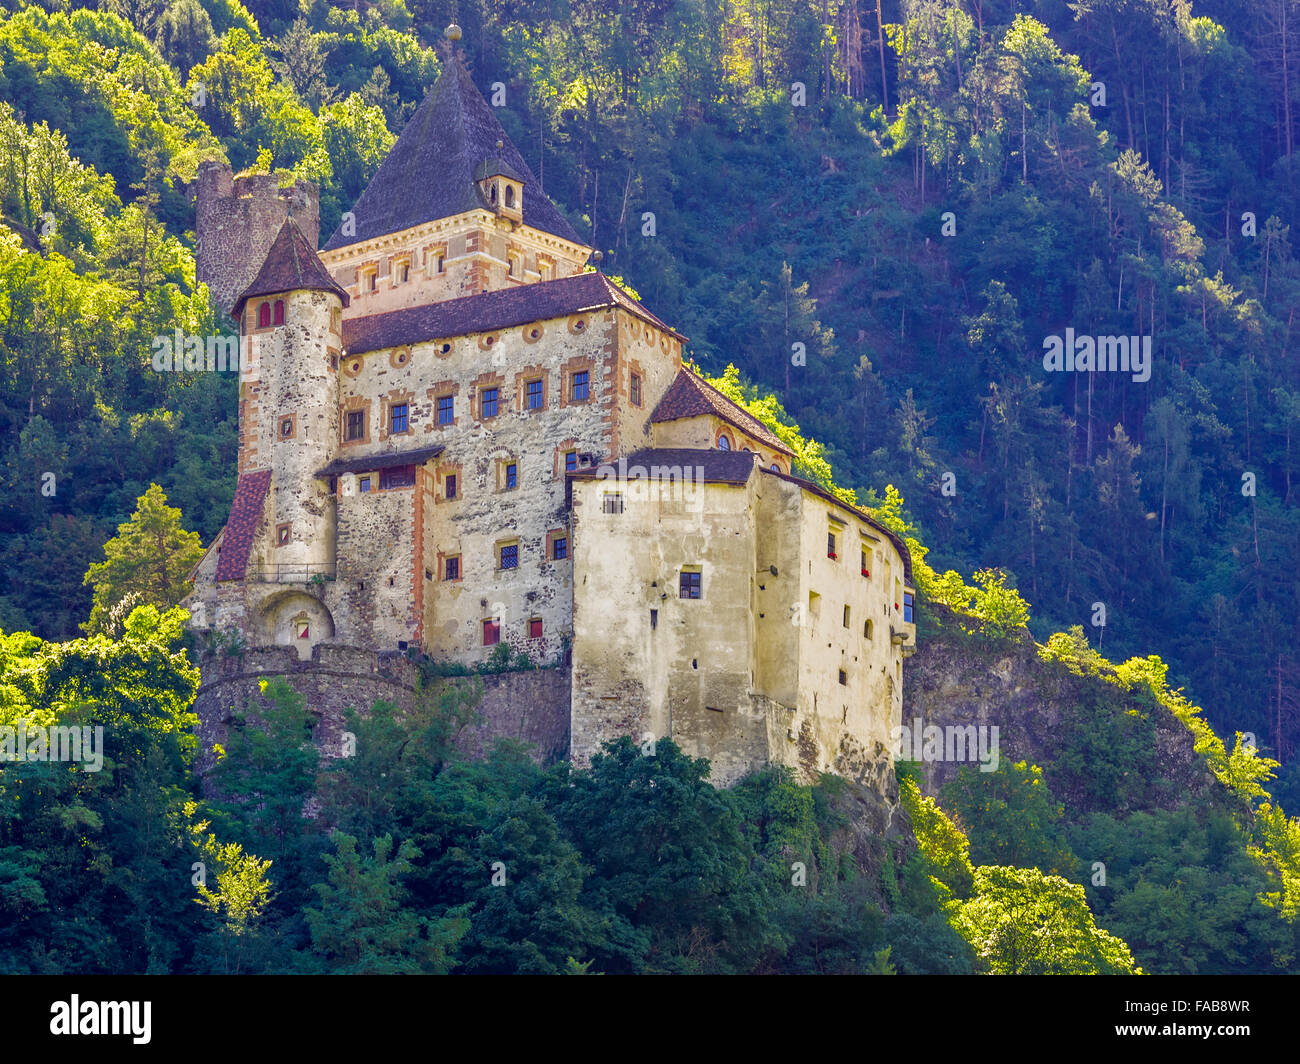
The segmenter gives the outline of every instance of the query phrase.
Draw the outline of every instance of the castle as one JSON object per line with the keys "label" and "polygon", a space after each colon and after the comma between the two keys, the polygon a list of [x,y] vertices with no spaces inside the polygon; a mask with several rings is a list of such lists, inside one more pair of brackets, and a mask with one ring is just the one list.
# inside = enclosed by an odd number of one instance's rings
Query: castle
{"label": "castle", "polygon": [[599,272],[584,271],[592,251],[553,205],[483,99],[454,47],[447,50],[442,74],[341,226],[318,252],[316,190],[305,182],[282,192],[269,177],[233,178],[228,166],[206,163],[197,178],[198,275],[238,323],[241,339],[238,481],[228,521],[195,571],[189,606],[196,628],[236,629],[250,647],[294,647],[305,662],[347,647],[377,652],[414,648],[442,662],[481,663],[502,643],[558,670],[567,753],[581,765],[610,737],[671,737],[689,754],[711,758],[714,782],[726,784],[766,763],[787,764],[806,780],[820,772],[879,777],[890,770],[890,729],[901,721],[902,660],[915,641],[909,554],[899,537],[792,470],[792,452],[773,432],[682,364],[684,337]]}

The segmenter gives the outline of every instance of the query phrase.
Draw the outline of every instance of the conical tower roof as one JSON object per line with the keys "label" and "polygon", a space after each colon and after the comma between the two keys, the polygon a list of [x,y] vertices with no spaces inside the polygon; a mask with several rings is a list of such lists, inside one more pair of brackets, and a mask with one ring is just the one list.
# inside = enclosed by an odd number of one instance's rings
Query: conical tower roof
{"label": "conical tower roof", "polygon": [[349,304],[349,296],[337,283],[322,262],[293,218],[289,215],[281,226],[255,278],[237,299],[233,311],[236,318],[240,315],[243,305],[249,298],[298,290],[320,290],[333,292],[339,296],[344,306]]}
{"label": "conical tower roof", "polygon": [[327,251],[487,206],[476,182],[488,168],[523,180],[522,213],[524,224],[581,245],[583,241],[539,188],[537,180],[503,130],[492,109],[474,85],[458,50],[452,47],[444,61],[443,72],[354,206],[355,234],[343,236],[341,227],[324,246]]}

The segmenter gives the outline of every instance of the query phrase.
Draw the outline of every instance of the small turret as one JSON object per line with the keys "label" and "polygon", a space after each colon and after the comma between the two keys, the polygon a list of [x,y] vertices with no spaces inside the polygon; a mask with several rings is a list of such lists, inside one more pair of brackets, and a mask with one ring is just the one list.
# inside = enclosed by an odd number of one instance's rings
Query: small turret
{"label": "small turret", "polygon": [[252,283],[240,294],[233,308],[240,325],[243,348],[239,412],[240,473],[271,469],[270,542],[262,544],[261,568],[281,572],[301,566],[307,574],[328,571],[334,565],[334,508],[328,485],[313,475],[331,460],[339,439],[337,373],[341,344],[342,310],[350,299],[329,274],[292,216],[285,219]]}

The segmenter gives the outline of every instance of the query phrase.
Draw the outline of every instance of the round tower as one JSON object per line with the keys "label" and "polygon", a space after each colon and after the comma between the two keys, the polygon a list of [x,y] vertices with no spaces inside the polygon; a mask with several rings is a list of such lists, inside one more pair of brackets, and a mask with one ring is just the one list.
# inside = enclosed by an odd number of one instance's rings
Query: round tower
{"label": "round tower", "polygon": [[337,373],[341,344],[342,310],[349,298],[327,271],[291,216],[280,229],[256,278],[236,303],[244,353],[240,389],[240,473],[271,470],[267,518],[270,539],[259,558],[264,577],[283,581],[335,575],[335,506],[328,479],[315,476],[336,454],[340,432]]}

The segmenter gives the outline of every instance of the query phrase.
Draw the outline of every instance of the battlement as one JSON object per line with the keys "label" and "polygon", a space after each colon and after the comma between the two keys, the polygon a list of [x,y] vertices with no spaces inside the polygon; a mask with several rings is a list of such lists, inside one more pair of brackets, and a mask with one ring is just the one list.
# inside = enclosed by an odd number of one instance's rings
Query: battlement
{"label": "battlement", "polygon": [[253,281],[292,204],[294,219],[313,248],[319,244],[319,191],[314,183],[301,180],[283,189],[273,174],[252,174],[235,177],[227,163],[208,161],[200,164],[195,184],[197,249],[196,260],[197,278],[208,285],[215,303],[229,314],[238,296]]}
{"label": "battlement", "polygon": [[[265,703],[259,683],[272,677],[283,677],[304,699],[315,721],[314,739],[328,759],[341,755],[348,710],[366,713],[380,699],[409,711],[421,688],[420,667],[401,651],[380,651],[337,644],[314,645],[310,659],[300,659],[295,648],[287,646],[254,646],[235,656],[208,655],[199,660],[202,680],[193,708],[199,719],[200,750],[196,766],[204,776],[216,762],[215,744],[227,744],[233,718],[250,711],[254,716]],[[470,756],[484,757],[499,738],[529,743],[534,758],[545,765],[566,756],[569,744],[570,677],[566,669],[543,668],[527,671],[445,678],[434,682],[451,687],[467,687],[481,692],[472,720],[457,733],[454,744]]]}

